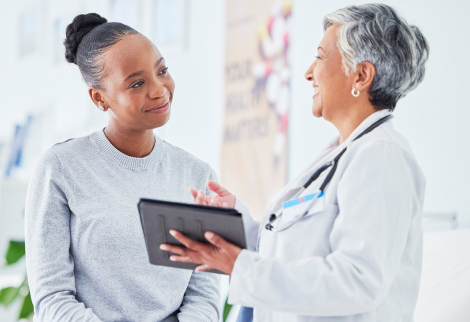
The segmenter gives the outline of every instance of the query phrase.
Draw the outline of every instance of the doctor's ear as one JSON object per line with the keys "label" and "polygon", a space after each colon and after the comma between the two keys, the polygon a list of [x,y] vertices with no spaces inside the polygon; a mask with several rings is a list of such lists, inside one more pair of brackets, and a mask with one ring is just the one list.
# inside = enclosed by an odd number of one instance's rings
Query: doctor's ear
{"label": "doctor's ear", "polygon": [[92,86],[90,86],[88,91],[91,99],[96,106],[102,111],[106,111],[107,110],[107,106],[105,105],[105,101],[102,92]]}
{"label": "doctor's ear", "polygon": [[375,68],[373,64],[369,62],[362,62],[357,66],[356,71],[354,74],[354,77],[353,88],[361,92],[368,91],[372,85],[373,80],[375,76]]}

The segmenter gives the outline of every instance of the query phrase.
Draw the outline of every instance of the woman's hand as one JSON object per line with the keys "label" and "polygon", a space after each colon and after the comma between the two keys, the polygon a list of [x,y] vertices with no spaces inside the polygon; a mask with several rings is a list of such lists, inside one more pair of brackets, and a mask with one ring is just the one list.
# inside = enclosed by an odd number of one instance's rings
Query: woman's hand
{"label": "woman's hand", "polygon": [[196,204],[212,206],[218,207],[233,208],[235,207],[236,197],[216,182],[208,179],[207,187],[212,191],[218,195],[215,196],[205,196],[203,189],[198,191],[198,190],[194,188],[188,189],[193,196]]}
{"label": "woman's hand", "polygon": [[170,229],[170,234],[183,244],[187,248],[178,246],[166,244],[161,244],[160,249],[174,253],[176,255],[171,255],[170,260],[181,262],[188,262],[200,264],[195,270],[196,272],[200,272],[212,269],[217,269],[229,275],[231,275],[235,262],[242,249],[235,245],[228,242],[221,237],[211,232],[206,232],[204,236],[208,240],[210,244],[198,242],[190,239],[179,232]]}

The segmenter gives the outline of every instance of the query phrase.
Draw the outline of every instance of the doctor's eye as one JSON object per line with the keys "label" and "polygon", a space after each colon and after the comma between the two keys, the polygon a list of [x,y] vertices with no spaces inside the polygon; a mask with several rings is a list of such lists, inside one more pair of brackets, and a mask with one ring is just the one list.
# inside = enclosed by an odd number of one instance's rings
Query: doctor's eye
{"label": "doctor's eye", "polygon": [[158,74],[159,75],[166,74],[168,70],[168,67],[164,67],[163,70],[162,68]]}

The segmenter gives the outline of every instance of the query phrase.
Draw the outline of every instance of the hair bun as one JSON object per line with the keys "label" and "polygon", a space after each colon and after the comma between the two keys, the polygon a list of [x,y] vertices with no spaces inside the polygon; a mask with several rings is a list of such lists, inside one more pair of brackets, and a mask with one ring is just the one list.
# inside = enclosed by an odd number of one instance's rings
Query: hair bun
{"label": "hair bun", "polygon": [[87,14],[82,14],[75,17],[71,24],[68,25],[66,29],[66,38],[64,42],[65,48],[65,57],[67,62],[77,64],[76,61],[77,51],[80,43],[84,36],[90,32],[93,28],[99,25],[106,23],[108,20],[95,13],[91,13]]}

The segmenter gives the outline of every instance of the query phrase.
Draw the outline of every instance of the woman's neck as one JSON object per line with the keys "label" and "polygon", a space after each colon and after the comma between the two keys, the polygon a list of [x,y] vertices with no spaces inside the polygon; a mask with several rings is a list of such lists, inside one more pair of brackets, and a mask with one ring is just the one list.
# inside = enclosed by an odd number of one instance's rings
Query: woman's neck
{"label": "woman's neck", "polygon": [[134,131],[120,127],[115,124],[110,122],[104,131],[107,138],[115,148],[124,154],[133,157],[141,158],[146,156],[150,154],[154,148],[155,140],[153,132],[150,128],[149,130]]}

